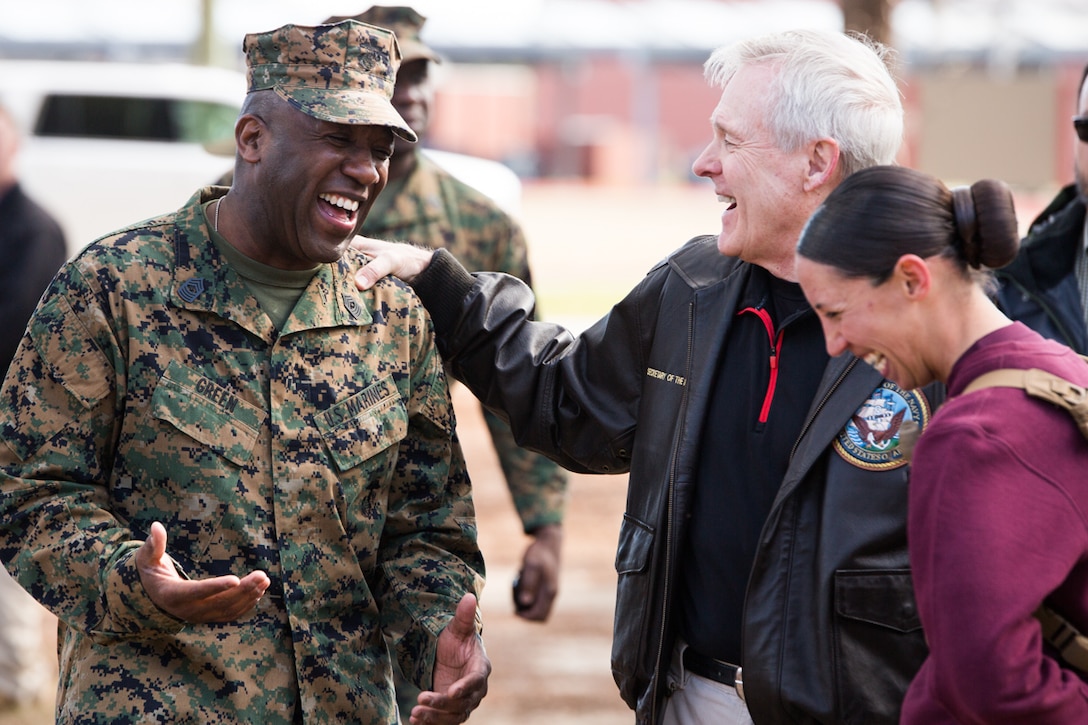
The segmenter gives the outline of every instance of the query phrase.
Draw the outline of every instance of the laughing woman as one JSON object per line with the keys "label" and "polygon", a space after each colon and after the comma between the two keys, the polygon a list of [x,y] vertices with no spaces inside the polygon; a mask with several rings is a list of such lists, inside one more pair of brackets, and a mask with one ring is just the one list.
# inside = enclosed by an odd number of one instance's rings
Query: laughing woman
{"label": "laughing woman", "polygon": [[988,180],[951,190],[932,176],[900,167],[875,167],[852,175],[830,194],[800,237],[796,270],[804,292],[823,323],[829,354],[852,353],[878,368],[887,377],[908,390],[938,379],[947,385],[949,398],[935,416],[914,450],[908,518],[910,552],[919,610],[931,653],[907,693],[902,723],[1088,723],[1088,689],[1083,676],[1044,641],[1035,612],[1044,602],[1082,631],[1088,630],[1088,446],[1068,412],[1011,387],[992,387],[965,394],[966,385],[991,370],[1038,368],[1088,387],[1088,368],[1074,352],[1006,318],[989,299],[989,271],[1011,262],[1019,246],[1013,199],[1005,184]]}

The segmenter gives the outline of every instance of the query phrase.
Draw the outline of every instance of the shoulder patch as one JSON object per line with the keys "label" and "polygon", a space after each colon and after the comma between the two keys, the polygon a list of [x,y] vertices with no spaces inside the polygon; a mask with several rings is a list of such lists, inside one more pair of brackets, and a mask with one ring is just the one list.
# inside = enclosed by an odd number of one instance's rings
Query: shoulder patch
{"label": "shoulder patch", "polygon": [[885,380],[852,416],[834,442],[834,449],[844,460],[860,468],[877,471],[897,468],[909,463],[909,444],[901,438],[902,425],[908,421],[916,422],[919,431],[924,430],[930,416],[930,407],[924,395],[919,391],[904,391],[891,381]]}

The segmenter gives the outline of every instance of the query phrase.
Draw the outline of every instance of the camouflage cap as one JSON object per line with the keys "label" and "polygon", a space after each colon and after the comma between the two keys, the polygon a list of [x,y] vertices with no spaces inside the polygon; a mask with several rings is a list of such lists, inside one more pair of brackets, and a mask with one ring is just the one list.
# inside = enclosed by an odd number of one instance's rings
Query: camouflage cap
{"label": "camouflage cap", "polygon": [[325,23],[335,23],[346,19],[350,19],[390,29],[395,33],[402,52],[403,62],[422,59],[442,63],[441,55],[421,41],[420,34],[426,18],[414,9],[406,6],[374,6],[355,16],[332,16]]}
{"label": "camouflage cap", "polygon": [[271,89],[287,102],[312,117],[335,123],[390,126],[396,135],[411,142],[417,141],[416,135],[391,104],[395,75],[402,56],[392,31],[348,19],[342,22],[311,27],[288,24],[270,32],[246,34],[243,45],[247,66],[248,92]]}

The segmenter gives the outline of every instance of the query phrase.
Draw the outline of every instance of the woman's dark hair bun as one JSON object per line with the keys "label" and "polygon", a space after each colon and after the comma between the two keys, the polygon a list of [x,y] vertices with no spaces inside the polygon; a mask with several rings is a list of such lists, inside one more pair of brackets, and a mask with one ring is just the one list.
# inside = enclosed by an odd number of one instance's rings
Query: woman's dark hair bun
{"label": "woman's dark hair bun", "polygon": [[[973,267],[986,267],[992,269],[1003,267],[1014,260],[1019,249],[1020,239],[1013,195],[1005,182],[985,178],[968,187],[958,187],[953,190],[953,203],[957,229],[962,236],[973,229],[972,238],[965,241],[964,253],[967,262]],[[964,196],[970,199],[970,212],[965,211],[961,221],[961,206],[967,206]]]}
{"label": "woman's dark hair bun", "polygon": [[980,250],[977,235],[977,215],[971,187],[967,186],[958,186],[951,189],[953,216],[960,247],[964,258],[968,265],[977,269],[980,265]]}

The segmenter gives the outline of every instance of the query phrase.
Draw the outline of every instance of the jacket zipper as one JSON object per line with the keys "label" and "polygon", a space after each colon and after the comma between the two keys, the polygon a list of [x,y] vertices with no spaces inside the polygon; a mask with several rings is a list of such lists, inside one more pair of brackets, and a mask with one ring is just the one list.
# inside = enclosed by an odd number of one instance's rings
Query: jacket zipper
{"label": "jacket zipper", "polygon": [[784,329],[775,334],[774,324],[768,311],[764,308],[749,307],[741,310],[736,314],[753,313],[762,321],[767,333],[770,346],[769,362],[770,368],[770,374],[767,389],[759,416],[758,423],[763,425],[767,422],[777,383],[779,359],[783,342]]}
{"label": "jacket zipper", "polygon": [[[671,586],[673,538],[675,530],[673,518],[675,491],[675,473],[676,459],[679,443],[682,439],[688,399],[688,390],[686,386],[682,396],[679,418],[679,424],[672,448],[673,460],[670,468],[666,509],[666,545],[661,606],[661,620],[657,643],[657,650],[650,690],[650,724],[659,722],[658,715],[659,699],[656,694],[662,675],[662,662],[668,616],[669,591]],[[686,363],[689,374],[691,370],[694,331],[694,302],[689,303],[687,350]]]}
{"label": "jacket zipper", "polygon": [[[805,436],[822,409],[827,403],[832,395],[852,369],[860,361],[855,357],[829,387],[811,414],[806,420],[791,450],[788,460],[790,466],[801,439]],[[754,576],[756,567],[759,563],[759,553],[757,552],[752,565],[745,591],[744,603],[742,609],[741,660],[744,661],[744,646],[745,640],[743,623],[747,621],[747,606],[749,601],[751,581]],[[766,533],[765,529],[760,535],[761,544]],[[791,561],[793,557],[791,543],[791,552],[788,557]],[[785,622],[780,626],[785,627]]]}

